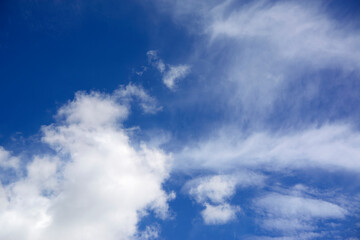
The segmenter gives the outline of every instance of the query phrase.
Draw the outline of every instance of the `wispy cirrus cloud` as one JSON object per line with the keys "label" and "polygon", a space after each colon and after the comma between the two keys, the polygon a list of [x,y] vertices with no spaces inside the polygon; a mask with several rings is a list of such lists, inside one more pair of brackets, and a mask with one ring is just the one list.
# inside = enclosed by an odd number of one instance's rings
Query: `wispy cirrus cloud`
{"label": "wispy cirrus cloud", "polygon": [[213,38],[227,37],[245,41],[249,39],[258,40],[262,45],[266,45],[274,50],[271,54],[276,54],[283,59],[301,61],[305,61],[312,64],[312,66],[321,67],[337,63],[342,65],[342,67],[352,69],[360,69],[358,56],[359,48],[358,36],[360,35],[359,31],[350,31],[350,26],[341,25],[330,18],[326,14],[322,9],[320,4],[302,4],[298,2],[284,2],[272,3],[268,1],[260,1],[248,4],[237,10],[229,10],[235,2],[227,1],[225,3],[218,6],[213,9],[213,20],[208,30]]}
{"label": "wispy cirrus cloud", "polygon": [[[192,146],[185,147],[183,151],[176,156],[180,159],[177,162],[179,168],[193,168],[218,169],[230,169],[235,167],[260,168],[267,168],[274,171],[288,169],[299,169],[317,167],[328,169],[348,170],[357,172],[360,171],[360,153],[357,147],[360,140],[360,134],[350,126],[346,125],[327,125],[319,127],[313,127],[299,131],[283,133],[256,132],[247,136],[242,136],[241,131],[231,128],[222,130],[215,134],[210,138],[197,144],[191,143]],[[191,166],[186,160],[191,161]]]}
{"label": "wispy cirrus cloud", "polygon": [[163,83],[171,90],[175,90],[177,82],[183,78],[187,76],[190,71],[190,66],[185,64],[179,65],[173,65],[165,64],[162,59],[159,58],[158,55],[157,51],[153,50],[151,50],[147,52],[148,60],[149,58],[149,63],[153,65],[161,74]]}
{"label": "wispy cirrus cloud", "polygon": [[[239,122],[246,122],[257,127],[266,124],[271,114],[276,115],[279,110],[285,108],[289,98],[294,106],[292,114],[298,118],[307,116],[300,116],[301,106],[308,108],[314,107],[314,102],[323,101],[330,102],[329,106],[336,105],[336,100],[330,96],[339,83],[346,86],[354,85],[354,73],[357,77],[359,73],[359,44],[357,40],[360,35],[355,23],[335,21],[326,11],[322,3],[271,1],[238,2],[234,1],[198,1],[192,2],[158,1],[161,9],[169,14],[193,36],[198,37],[197,47],[195,53],[190,53],[194,69],[202,68],[201,78],[207,79],[200,86],[206,85],[208,101],[221,101],[223,107],[218,111],[226,111],[233,120],[236,115]],[[322,79],[318,72],[331,71],[338,71],[337,79],[326,79],[326,93],[323,92],[325,86],[318,86]],[[339,97],[344,94],[356,95],[356,89],[340,90]],[[323,115],[314,115],[310,116],[322,121]],[[187,19],[196,19],[195,24],[187,24]],[[291,86],[298,88],[298,91],[290,91]],[[204,98],[197,92],[199,100]],[[294,121],[289,115],[290,125]],[[312,110],[305,113],[311,115]]]}
{"label": "wispy cirrus cloud", "polygon": [[[258,220],[261,227],[271,232],[276,232],[278,236],[286,236],[290,239],[296,239],[299,235],[303,239],[312,239],[315,237],[337,236],[340,231],[334,229],[331,231],[326,230],[326,226],[336,225],[337,222],[346,218],[351,213],[338,203],[323,199],[319,194],[314,198],[305,193],[306,188],[300,185],[297,185],[283,193],[275,192],[268,193],[261,196],[254,200],[254,205],[259,215]],[[324,230],[320,232],[317,229],[320,222],[322,223]]]}
{"label": "wispy cirrus cloud", "polygon": [[114,97],[115,97],[120,100],[122,104],[127,104],[128,109],[130,106],[131,102],[136,101],[138,102],[144,112],[150,114],[154,114],[161,110],[162,108],[158,103],[156,99],[148,94],[144,89],[143,87],[139,86],[129,83],[128,85],[124,86],[120,86],[114,93]]}
{"label": "wispy cirrus cloud", "polygon": [[[185,142],[182,149],[175,153],[175,171],[184,172],[193,171],[212,172],[208,177],[246,169],[267,173],[277,176],[299,170],[306,171],[324,171],[341,173],[343,177],[349,172],[357,174],[360,169],[360,153],[357,149],[360,137],[358,128],[359,112],[357,108],[347,108],[360,104],[358,81],[359,77],[359,31],[355,24],[350,21],[343,22],[335,19],[326,11],[325,3],[316,3],[304,1],[265,1],[240,2],[236,1],[162,1],[157,1],[161,11],[167,13],[196,40],[196,50],[189,53],[193,71],[200,73],[196,83],[191,87],[197,86],[199,90],[190,89],[188,98],[205,103],[212,111],[214,118],[220,115],[219,120],[205,131],[202,136],[196,136],[193,141]],[[312,197],[273,193],[269,192],[261,203],[270,216],[278,213],[264,206],[272,201],[285,202],[298,202],[308,215],[305,217],[292,206],[285,204],[283,210],[294,211],[290,217],[277,216],[262,222],[273,236],[282,227],[296,231],[298,235],[285,233],[278,234],[274,239],[313,239],[321,236],[318,219],[335,219],[341,221],[349,217],[346,213],[353,207],[340,206],[316,194]],[[214,213],[224,209],[227,214],[231,208],[216,208],[216,203],[211,203],[211,195],[216,193],[228,199],[237,193],[231,181],[219,185],[223,187],[216,190],[217,184],[208,179],[211,191],[199,190],[194,186],[192,191],[187,191],[193,198],[203,199]],[[316,213],[315,208],[322,209],[329,208],[329,212]],[[299,184],[306,181],[300,176],[296,177]],[[308,227],[314,227],[314,231],[304,231]]]}

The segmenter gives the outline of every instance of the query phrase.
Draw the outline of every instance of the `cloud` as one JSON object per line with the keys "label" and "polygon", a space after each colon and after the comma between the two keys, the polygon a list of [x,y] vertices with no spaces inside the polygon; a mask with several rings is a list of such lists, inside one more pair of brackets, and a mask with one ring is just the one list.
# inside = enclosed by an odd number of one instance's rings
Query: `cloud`
{"label": "cloud", "polygon": [[186,65],[178,65],[176,66],[169,66],[169,70],[164,74],[163,81],[166,86],[170,89],[174,89],[176,85],[176,81],[177,81],[184,77],[188,74],[190,68]]}
{"label": "cloud", "polygon": [[199,177],[191,180],[186,183],[185,188],[190,195],[195,198],[197,202],[202,203],[209,201],[216,204],[223,203],[235,194],[236,188],[239,187],[257,186],[262,184],[264,179],[262,175],[244,171],[232,174],[224,175],[215,175],[203,177]]}
{"label": "cloud", "polygon": [[[249,40],[259,47],[266,47],[270,54],[278,55],[285,59],[303,59],[319,66],[335,62],[344,67],[359,68],[359,44],[358,39],[360,32],[353,28],[355,24],[349,21],[345,24],[337,22],[325,11],[325,7],[320,3],[297,1],[272,1],[262,0],[240,3],[233,0],[219,1],[177,1],[157,0],[157,5],[162,12],[168,14],[175,19],[177,24],[183,25],[193,35],[207,35],[212,42],[225,42],[224,38],[234,39],[236,41],[226,42],[234,46],[238,44],[245,45]],[[236,48],[233,53],[241,57],[240,51]],[[192,24],[188,24],[188,19],[195,20]],[[215,47],[206,43],[205,48]],[[255,49],[251,49],[255,53],[260,53]]]}
{"label": "cloud", "polygon": [[147,226],[144,231],[140,232],[137,237],[136,239],[142,240],[146,240],[157,239],[159,236],[159,231],[160,231],[158,226],[156,225],[152,225],[154,226]]}
{"label": "cloud", "polygon": [[357,147],[360,143],[360,134],[350,126],[345,124],[330,124],[318,127],[310,127],[306,129],[295,131],[289,131],[281,133],[259,132],[252,133],[247,136],[241,134],[241,131],[234,129],[221,129],[218,133],[207,139],[196,144],[192,143],[177,155],[176,167],[180,169],[200,169],[227,170],[235,168],[243,167],[255,169],[266,169],[274,171],[279,171],[287,169],[300,169],[316,167],[327,169],[347,170],[356,172],[360,172],[360,152]]}
{"label": "cloud", "polygon": [[[169,175],[171,158],[162,151],[156,148],[150,148],[144,142],[138,147],[132,146],[126,130],[121,127],[121,122],[125,120],[129,113],[128,105],[118,101],[119,96],[125,97],[135,95],[143,99],[143,92],[136,90],[131,85],[120,90],[115,94],[107,94],[96,92],[87,93],[83,92],[77,93],[74,99],[59,109],[56,123],[42,127],[43,136],[42,141],[54,150],[54,154],[35,155],[32,160],[25,166],[25,175],[18,175],[17,179],[6,185],[0,185],[0,224],[3,228],[0,232],[0,238],[12,240],[23,239],[31,240],[54,239],[131,239],[138,234],[138,224],[142,217],[153,211],[159,218],[166,218],[168,213],[167,201],[173,197],[162,190],[162,185]],[[1,162],[11,162],[14,158],[1,149]],[[150,230],[143,234],[150,239],[155,237],[155,232]]]}
{"label": "cloud", "polygon": [[0,145],[0,167],[4,169],[17,169],[19,165],[19,159],[15,157],[11,156],[11,154],[2,147]]}
{"label": "cloud", "polygon": [[231,176],[217,175],[216,176],[197,178],[192,180],[187,183],[187,188],[189,188],[189,194],[195,198],[197,202],[203,202],[210,201],[214,203],[221,203],[225,201],[231,197],[235,193],[236,183],[235,178]]}
{"label": "cloud", "polygon": [[[216,207],[226,204],[233,207],[226,202],[235,195],[238,188],[245,187],[268,186],[272,181],[264,182],[265,177],[260,174],[255,174],[248,172],[242,175],[240,169],[250,171],[257,171],[271,174],[266,178],[278,177],[278,174],[288,173],[293,174],[294,170],[321,169],[332,172],[336,171],[345,173],[352,172],[357,174],[360,170],[360,153],[357,147],[360,143],[360,134],[349,125],[345,124],[337,125],[331,124],[293,131],[285,131],[281,133],[267,132],[252,133],[245,135],[235,128],[227,128],[219,129],[219,133],[198,142],[191,142],[181,151],[175,154],[175,171],[185,172],[197,170],[215,172],[213,176],[200,177],[189,181],[186,185],[189,194],[198,202],[205,206]],[[264,209],[265,219],[259,220],[260,225],[266,230],[278,232],[283,232],[288,239],[293,239],[293,231],[306,232],[303,239],[312,239],[318,232],[319,219],[336,219],[344,221],[348,217],[347,211],[356,207],[349,205],[340,206],[325,200],[316,191],[312,191],[311,195],[296,194],[292,192],[283,194],[275,193],[270,193],[257,200],[256,205]],[[218,212],[209,210],[206,215],[202,214],[205,223],[217,224],[215,220]],[[300,183],[305,180],[300,175],[295,179]],[[212,222],[204,218],[210,217],[213,211],[214,215]],[[257,194],[263,194],[264,189],[260,187]],[[216,175],[222,172],[228,172],[233,173]],[[309,191],[306,187],[296,188]],[[352,198],[346,196],[347,201]],[[238,176],[235,171],[240,171]],[[225,212],[230,213],[230,208]],[[310,232],[316,234],[311,236]]]}
{"label": "cloud", "polygon": [[281,216],[287,218],[298,217],[307,219],[315,217],[320,218],[344,218],[346,214],[346,210],[334,204],[324,201],[316,199],[305,198],[297,196],[292,196],[272,193],[260,199],[258,199],[256,203],[258,207],[264,208],[270,215],[276,215]]}
{"label": "cloud", "polygon": [[153,50],[151,50],[147,52],[149,63],[150,63],[155,67],[159,70],[158,71],[162,74],[162,80],[165,85],[171,90],[175,90],[176,86],[176,83],[181,79],[185,77],[190,71],[190,66],[188,65],[173,65],[165,64],[162,59],[161,60],[158,56],[157,51]]}
{"label": "cloud", "polygon": [[[257,121],[262,120],[271,113],[276,114],[277,110],[284,106],[289,98],[293,103],[292,108],[293,112],[298,105],[303,106],[310,100],[319,99],[319,80],[311,77],[311,73],[316,73],[320,70],[336,69],[345,72],[359,72],[360,68],[359,62],[359,51],[360,47],[358,39],[360,35],[358,30],[333,21],[321,9],[320,5],[314,4],[309,5],[296,1],[288,2],[280,1],[273,3],[266,1],[260,1],[244,5],[240,8],[236,8],[233,1],[227,1],[226,4],[213,9],[212,14],[205,27],[213,42],[211,49],[215,52],[223,43],[232,46],[231,52],[224,49],[226,56],[221,55],[225,60],[223,77],[229,87],[222,91],[228,91],[230,109],[238,109],[239,115]],[[297,84],[303,91],[288,93],[288,86],[300,80],[306,83],[306,87]],[[351,84],[350,78],[336,79],[346,84]],[[326,84],[329,89],[337,88],[329,79]],[[321,96],[327,98],[327,92]],[[307,99],[302,96],[306,95]]]}
{"label": "cloud", "polygon": [[[358,91],[359,57],[359,40],[360,33],[355,23],[340,18],[334,19],[322,4],[305,1],[174,1],[158,0],[159,8],[170,16],[187,31],[193,41],[194,50],[190,54],[192,72],[199,73],[185,99],[192,99],[191,104],[201,102],[207,114],[203,121],[211,126],[196,136],[195,140],[185,142],[183,150],[175,153],[175,171],[210,171],[216,175],[243,169],[268,172],[273,176],[279,177],[279,173],[290,173],[296,175],[293,170],[324,170],[335,178],[339,177],[338,173],[358,173],[360,169],[360,153],[358,149],[360,142],[360,135],[357,126],[359,113],[353,106],[359,105]],[[207,185],[203,183],[192,186],[192,197],[197,201],[215,207],[225,202],[236,193],[235,182],[223,180]],[[314,210],[309,206],[325,206],[336,212],[336,204],[322,200],[320,196],[294,196],[285,194],[283,199],[301,202],[309,215],[317,219],[329,219]],[[295,231],[318,227],[318,221],[306,221],[300,212],[298,217],[294,215],[293,219],[277,217],[263,223],[277,230],[286,225]],[[288,235],[276,239],[309,239],[319,237],[319,232],[298,233],[298,238]],[[297,175],[296,180],[300,182],[308,181]],[[313,181],[321,181],[315,173]],[[343,219],[338,215],[334,219]],[[204,116],[199,114],[195,118]]]}
{"label": "cloud", "polygon": [[259,240],[296,240],[301,239],[305,240],[310,239],[315,239],[321,237],[325,236],[324,235],[320,233],[308,232],[298,233],[297,232],[296,236],[291,236],[273,237],[264,236],[258,237],[259,236],[254,236],[250,238],[246,238],[246,239]]}
{"label": "cloud", "polygon": [[284,2],[270,3],[267,1],[258,1],[244,6],[237,10],[229,10],[232,6],[232,2],[228,1],[223,4],[213,9],[213,21],[210,26],[209,31],[213,38],[218,38],[222,36],[243,40],[256,39],[274,49],[283,59],[302,59],[315,65],[320,66],[337,62],[343,64],[343,66],[359,68],[359,43],[357,40],[360,34],[358,31],[349,32],[348,26],[340,27],[335,21],[331,20],[317,4],[302,4],[298,2]]}
{"label": "cloud", "polygon": [[205,209],[201,213],[205,224],[224,224],[236,219],[236,213],[240,211],[240,206],[232,206],[226,202],[236,193],[236,188],[261,185],[263,182],[264,177],[258,174],[242,171],[244,172],[238,172],[234,174],[224,175],[216,175],[196,178],[189,181],[185,184],[184,189],[189,195],[195,199],[197,203],[204,205]]}
{"label": "cloud", "polygon": [[214,225],[223,224],[227,223],[236,219],[236,213],[240,211],[240,208],[237,206],[232,206],[228,204],[222,204],[214,206],[214,205],[209,204],[205,203],[205,208],[201,213],[201,214],[204,220],[205,224]]}
{"label": "cloud", "polygon": [[[193,53],[191,64],[172,65],[165,63],[153,49],[147,53],[150,64],[159,71],[166,87],[175,91],[179,81],[190,73],[190,68],[202,73],[196,85],[206,89],[206,96],[201,89],[186,91],[195,96],[184,96],[193,104],[198,98],[208,102],[213,114],[228,116],[233,122],[222,122],[224,127],[209,133],[210,138],[199,136],[199,142],[186,142],[182,151],[174,153],[175,158],[174,171],[198,170],[213,173],[209,176],[198,177],[186,183],[185,189],[194,200],[205,208],[201,212],[205,224],[223,224],[236,220],[240,207],[229,203],[239,187],[262,186],[264,177],[253,172],[269,171],[275,173],[296,169],[320,168],[328,170],[343,170],[358,173],[360,169],[359,131],[350,125],[333,121],[315,126],[319,119],[316,107],[293,113],[312,100],[318,100],[323,108],[338,100],[330,92],[338,87],[329,79],[326,90],[312,75],[322,71],[359,72],[359,31],[348,26],[342,27],[321,10],[321,5],[307,5],[301,2],[265,1],[238,4],[234,1],[225,1],[224,5],[215,1],[171,1],[161,0],[162,4],[174,6],[172,15],[185,25],[191,20],[197,24],[189,24],[188,31],[195,35],[197,49]],[[0,239],[61,239],[65,238],[74,239],[151,239],[159,236],[159,228],[147,226],[143,232],[137,228],[139,222],[149,211],[162,218],[167,217],[168,201],[174,196],[165,192],[161,186],[169,176],[171,157],[152,144],[132,145],[122,123],[129,116],[131,103],[137,101],[145,113],[153,114],[162,109],[142,87],[131,84],[121,87],[112,94],[78,92],[74,99],[60,109],[57,116],[58,122],[43,128],[43,142],[54,150],[54,155],[45,154],[34,157],[25,168],[25,175],[18,174],[15,182],[0,185],[0,224],[6,231],[0,232]],[[328,200],[300,194],[270,192],[255,199],[254,203],[263,219],[258,220],[264,229],[283,232],[284,236],[271,239],[295,239],[290,233],[295,232],[300,239],[318,238],[319,233],[312,232],[321,220],[344,219],[348,214],[349,210]],[[312,113],[316,116],[312,122],[297,129],[284,124],[276,131],[267,130],[290,101],[291,111],[288,115],[297,121],[305,119],[304,115]],[[7,169],[19,169],[19,159],[0,147],[0,167]],[[351,79],[344,77],[335,80],[346,86],[352,86]],[[342,91],[341,96],[351,96],[350,92]],[[352,93],[357,96],[357,89],[355,84]],[[353,96],[353,107],[358,100]],[[200,80],[206,78],[206,84]]]}
{"label": "cloud", "polygon": [[348,213],[348,211],[336,204],[324,200],[307,197],[301,195],[289,195],[277,193],[270,193],[255,200],[254,203],[259,213],[263,216],[259,219],[262,228],[272,231],[276,230],[281,232],[286,235],[290,235],[294,233],[311,233],[314,229],[316,231],[317,221],[324,220],[344,219]]}
{"label": "cloud", "polygon": [[149,63],[150,63],[157,68],[160,73],[164,73],[166,67],[162,59],[159,58],[158,55],[157,51],[153,50],[149,50],[147,53]]}
{"label": "cloud", "polygon": [[155,98],[151,97],[141,86],[137,86],[130,83],[131,84],[125,85],[127,86],[122,86],[114,92],[114,96],[122,102],[122,104],[127,104],[128,108],[130,106],[129,105],[134,99],[137,100],[141,107],[145,113],[154,114],[161,110],[162,108],[163,107],[159,106]]}
{"label": "cloud", "polygon": [[[353,78],[357,81],[360,68],[359,50],[360,46],[358,39],[360,34],[356,24],[349,21],[343,22],[333,19],[321,3],[298,1],[253,1],[249,2],[227,1],[170,1],[158,0],[158,5],[162,11],[168,14],[190,34],[195,41],[196,50],[190,53],[193,72],[201,72],[196,82],[202,87],[206,84],[206,92],[199,91],[189,92],[188,98],[194,98],[198,101],[207,101],[215,107],[214,111],[218,111],[241,124],[245,122],[252,127],[263,126],[279,115],[279,111],[289,108],[289,114],[283,113],[290,124],[300,121],[305,121],[307,115],[311,115],[312,119],[321,121],[334,112],[339,112],[341,107],[336,104],[342,101],[332,95],[335,90],[340,91],[339,96],[352,96],[351,102],[359,102],[356,94],[359,90],[355,85]],[[319,102],[326,102],[331,110],[325,111],[316,105]],[[340,89],[338,85],[349,86],[348,90]],[[313,110],[324,111],[324,114],[316,114]],[[354,110],[348,115],[355,116]],[[220,101],[221,107],[215,108]],[[318,76],[327,73],[326,77]],[[339,73],[335,77],[334,70]]]}

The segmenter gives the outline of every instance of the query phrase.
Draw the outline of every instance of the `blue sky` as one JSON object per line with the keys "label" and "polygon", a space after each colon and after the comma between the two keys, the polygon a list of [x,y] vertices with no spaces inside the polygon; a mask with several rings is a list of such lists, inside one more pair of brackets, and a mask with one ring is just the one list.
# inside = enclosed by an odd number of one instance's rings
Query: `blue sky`
{"label": "blue sky", "polygon": [[360,82],[360,2],[355,0],[341,1],[235,1],[200,0],[106,1],[17,0],[0,2],[0,239],[12,240],[79,239],[93,240],[154,239],[302,239],[335,239],[358,240],[360,236]]}

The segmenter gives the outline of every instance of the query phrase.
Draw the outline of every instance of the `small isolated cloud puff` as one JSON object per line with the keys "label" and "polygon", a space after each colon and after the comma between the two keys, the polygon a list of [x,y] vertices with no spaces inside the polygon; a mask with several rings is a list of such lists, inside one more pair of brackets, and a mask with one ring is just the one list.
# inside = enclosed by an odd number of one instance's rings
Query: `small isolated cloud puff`
{"label": "small isolated cloud puff", "polygon": [[202,204],[206,207],[201,213],[205,224],[224,224],[235,219],[236,219],[236,214],[240,209],[240,207],[231,205],[226,203],[235,193],[237,187],[241,187],[261,185],[263,182],[264,176],[253,173],[243,171],[245,172],[238,172],[235,174],[209,176],[196,178],[187,182],[184,188],[198,203]]}
{"label": "small isolated cloud puff", "polygon": [[[88,94],[83,92],[77,94],[74,100],[60,108],[58,115],[62,121],[42,128],[43,134],[42,141],[54,149],[54,155],[34,156],[32,161],[27,164],[24,175],[18,175],[16,180],[6,185],[0,184],[0,224],[3,228],[0,232],[0,239],[25,240],[92,239],[121,240],[130,239],[136,236],[138,232],[137,228],[139,220],[151,211],[161,218],[167,218],[168,207],[167,202],[174,194],[168,195],[162,188],[163,183],[169,175],[170,163],[170,157],[157,148],[150,148],[143,143],[138,149],[132,146],[125,130],[118,123],[127,117],[129,110],[127,104],[122,105],[116,96],[94,92]],[[0,149],[1,162],[11,162],[13,158],[7,153]],[[150,239],[156,236],[155,230],[142,234]],[[123,95],[132,95],[134,90],[130,86]]]}
{"label": "small isolated cloud puff", "polygon": [[195,198],[198,203],[203,203],[209,201],[213,203],[223,203],[235,194],[236,188],[240,186],[242,187],[251,186],[262,185],[264,177],[258,174],[243,171],[232,174],[226,175],[219,175],[211,176],[196,178],[187,182],[185,188],[191,196]]}
{"label": "small isolated cloud puff", "polygon": [[240,211],[240,207],[236,206],[232,206],[228,204],[213,205],[205,203],[205,208],[201,213],[201,214],[205,223],[206,224],[210,225],[214,225],[225,224],[236,219],[236,214]]}
{"label": "small isolated cloud puff", "polygon": [[195,198],[197,202],[202,203],[210,200],[211,202],[216,203],[221,203],[225,201],[229,198],[235,193],[236,183],[235,178],[228,176],[223,176],[217,175],[219,176],[215,176],[208,178],[203,178],[192,180],[186,184],[189,186],[189,194]]}
{"label": "small isolated cloud puff", "polygon": [[148,59],[151,64],[158,69],[158,70],[162,75],[162,80],[165,85],[171,90],[175,90],[176,85],[177,81],[185,77],[190,71],[190,66],[186,65],[173,65],[165,64],[162,59],[161,60],[158,56],[157,51],[153,50],[151,50],[147,52]]}
{"label": "small isolated cloud puff", "polygon": [[169,70],[164,74],[163,79],[164,84],[170,89],[174,89],[176,85],[176,81],[184,77],[188,74],[190,68],[186,65],[179,65],[175,66],[169,66]]}
{"label": "small isolated cloud puff", "polygon": [[160,73],[164,73],[166,68],[164,62],[163,64],[163,60],[158,57],[158,55],[157,51],[153,50],[149,50],[147,53],[149,63],[150,63],[157,68]]}

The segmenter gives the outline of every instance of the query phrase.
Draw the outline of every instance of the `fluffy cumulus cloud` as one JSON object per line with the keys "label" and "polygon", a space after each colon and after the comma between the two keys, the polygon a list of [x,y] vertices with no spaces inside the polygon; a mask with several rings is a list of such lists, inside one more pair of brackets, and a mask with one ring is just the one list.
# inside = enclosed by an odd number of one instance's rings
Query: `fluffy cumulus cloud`
{"label": "fluffy cumulus cloud", "polygon": [[227,223],[236,219],[236,213],[240,211],[240,207],[236,206],[232,206],[226,203],[225,204],[213,205],[207,203],[205,204],[205,208],[201,213],[201,214],[204,220],[205,224],[213,225],[214,224],[223,224]]}
{"label": "fluffy cumulus cloud", "polygon": [[[35,240],[48,239],[129,239],[144,235],[149,239],[153,238],[156,234],[155,228],[148,227],[141,235],[138,231],[137,225],[141,218],[151,212],[161,218],[167,218],[169,195],[162,189],[162,185],[169,173],[170,157],[160,150],[148,147],[143,143],[138,146],[133,146],[125,129],[121,126],[121,122],[127,117],[129,110],[127,106],[118,101],[119,92],[109,95],[96,92],[88,93],[76,93],[76,98],[58,110],[57,123],[42,128],[43,136],[42,141],[53,149],[54,153],[41,156],[36,156],[27,164],[24,174],[19,174],[16,180],[6,185],[1,185],[0,192],[0,224],[3,228],[0,232],[0,238],[12,240],[23,239]],[[17,168],[16,158],[12,157],[1,148],[1,165]],[[141,89],[137,89],[132,85],[118,91],[146,98]]]}
{"label": "fluffy cumulus cloud", "polygon": [[185,191],[196,200],[196,202],[203,205],[204,209],[201,213],[205,224],[223,224],[236,219],[236,215],[240,210],[240,206],[232,206],[226,202],[235,194],[237,187],[244,187],[262,185],[264,178],[262,175],[244,171],[226,175],[216,175],[196,178],[187,182],[184,187]]}
{"label": "fluffy cumulus cloud", "polygon": [[187,76],[190,71],[190,66],[185,64],[179,65],[173,65],[165,64],[162,59],[159,58],[158,55],[157,51],[153,50],[151,50],[147,52],[148,59],[150,64],[151,64],[160,72],[162,76],[162,80],[166,87],[167,87],[171,90],[175,90],[177,82],[183,78]]}
{"label": "fluffy cumulus cloud", "polygon": [[197,202],[203,202],[222,203],[229,199],[230,197],[234,195],[236,188],[239,187],[257,186],[262,184],[264,180],[263,176],[255,173],[242,171],[236,173],[224,175],[215,175],[203,177],[199,177],[191,180],[186,183],[185,188],[188,193],[195,198]]}

